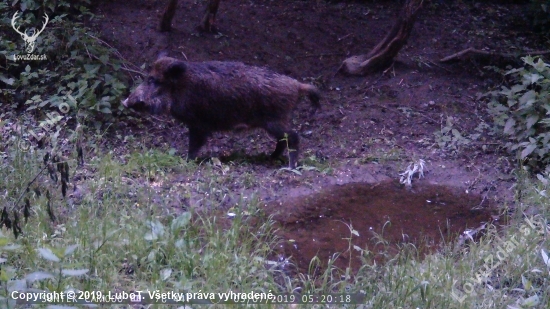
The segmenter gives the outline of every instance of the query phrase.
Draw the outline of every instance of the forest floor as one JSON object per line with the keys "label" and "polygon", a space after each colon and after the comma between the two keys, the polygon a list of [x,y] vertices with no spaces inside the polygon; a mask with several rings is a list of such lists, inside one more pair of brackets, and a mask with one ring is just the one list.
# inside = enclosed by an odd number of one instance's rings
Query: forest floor
{"label": "forest floor", "polygon": [[[323,259],[349,248],[350,225],[360,234],[351,243],[363,247],[391,221],[392,231],[388,237],[395,242],[421,239],[420,232],[437,239],[443,233],[457,233],[490,220],[495,209],[513,200],[514,159],[502,149],[503,141],[491,135],[491,123],[482,94],[504,82],[501,76],[485,66],[504,66],[501,58],[463,57],[460,61],[441,63],[439,59],[470,47],[507,52],[514,46],[537,49],[544,39],[530,31],[524,18],[525,5],[434,1],[424,5],[407,44],[401,51],[392,66],[383,72],[355,78],[335,73],[348,56],[367,53],[384,37],[398,17],[400,1],[295,1],[238,0],[221,2],[217,20],[217,35],[197,31],[205,5],[203,1],[181,0],[169,33],[158,32],[158,25],[165,1],[105,1],[96,6],[94,13],[103,17],[92,23],[102,39],[118,50],[126,60],[146,69],[161,51],[167,51],[170,56],[191,61],[240,61],[251,65],[264,66],[302,81],[315,84],[322,90],[322,109],[309,118],[310,105],[302,102],[294,113],[294,126],[301,138],[301,175],[281,168],[285,165],[268,159],[268,155],[274,148],[276,142],[261,130],[216,133],[201,151],[201,159],[220,158],[209,163],[220,171],[218,182],[227,182],[227,192],[219,192],[219,206],[226,212],[244,199],[257,198],[282,227],[280,234],[284,240],[281,255],[295,257],[299,267],[306,271],[310,259],[317,253]],[[167,118],[144,117],[140,120],[120,121],[116,130],[136,137],[145,148],[174,149],[184,157],[187,152],[187,129]],[[202,180],[200,167],[194,173],[169,175],[169,180],[158,191],[172,194],[174,212],[192,206],[214,206],[201,204],[203,192],[188,190],[179,192],[169,189]],[[396,182],[409,163],[425,160],[424,178],[414,180],[411,191]],[[350,263],[346,252],[337,264],[344,267]],[[122,153],[129,151],[125,144],[119,144],[117,152]],[[455,129],[441,134],[444,127]]]}

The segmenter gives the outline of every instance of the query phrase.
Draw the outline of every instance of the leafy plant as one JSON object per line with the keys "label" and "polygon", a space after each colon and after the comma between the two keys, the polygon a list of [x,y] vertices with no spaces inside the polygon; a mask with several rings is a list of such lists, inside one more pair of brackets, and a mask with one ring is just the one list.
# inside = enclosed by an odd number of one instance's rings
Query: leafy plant
{"label": "leafy plant", "polygon": [[[35,135],[36,142],[40,142],[42,135],[50,135],[74,123],[75,116],[91,116],[91,120],[99,124],[109,124],[112,114],[118,112],[120,98],[126,89],[125,85],[128,78],[124,71],[128,65],[117,51],[93,34],[82,22],[85,17],[95,17],[88,10],[90,0],[67,0],[55,1],[18,0],[0,5],[0,28],[3,34],[0,44],[0,73],[0,102],[14,102],[6,107],[20,112],[23,108],[30,112],[24,116],[33,116],[37,126],[44,128],[44,123],[48,122],[47,132]],[[49,20],[36,40],[35,48],[32,54],[27,54],[24,43],[19,34],[12,29],[12,20],[22,32],[43,25],[47,14]],[[40,60],[22,60],[20,56],[37,56]],[[20,17],[13,21],[15,12]]]}
{"label": "leafy plant", "polygon": [[511,87],[504,86],[499,90],[488,93],[490,100],[488,108],[497,128],[508,140],[505,145],[511,152],[517,152],[518,160],[527,161],[528,165],[540,167],[547,166],[550,162],[550,65],[539,59],[528,57],[521,58],[526,63],[526,68],[518,68],[507,71],[504,76],[510,77]]}
{"label": "leafy plant", "polygon": [[483,122],[478,125],[475,130],[478,133],[469,134],[468,136],[464,136],[456,127],[455,124],[456,118],[449,116],[447,117],[444,127],[443,124],[441,130],[434,132],[436,142],[441,149],[445,149],[451,151],[452,153],[456,153],[463,147],[467,146],[473,141],[479,140],[481,134],[488,126]]}

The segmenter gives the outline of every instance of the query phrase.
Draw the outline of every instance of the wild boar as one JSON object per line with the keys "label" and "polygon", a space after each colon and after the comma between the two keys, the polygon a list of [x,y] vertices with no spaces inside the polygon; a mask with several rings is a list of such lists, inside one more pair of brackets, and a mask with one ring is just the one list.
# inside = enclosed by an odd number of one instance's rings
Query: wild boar
{"label": "wild boar", "polygon": [[200,62],[189,62],[167,57],[160,57],[153,65],[148,77],[121,103],[126,107],[138,110],[144,110],[154,114],[169,114],[179,121],[187,125],[189,129],[189,140],[188,159],[194,160],[212,132],[235,130],[246,128],[263,128],[278,141],[271,157],[276,159],[282,155],[288,144],[289,150],[289,164],[292,169],[297,166],[299,147],[299,138],[297,133],[289,128],[291,113],[302,96],[307,95],[314,109],[312,115],[320,106],[320,92],[315,86],[303,83],[265,68],[249,66],[239,62],[222,62],[218,61]]}

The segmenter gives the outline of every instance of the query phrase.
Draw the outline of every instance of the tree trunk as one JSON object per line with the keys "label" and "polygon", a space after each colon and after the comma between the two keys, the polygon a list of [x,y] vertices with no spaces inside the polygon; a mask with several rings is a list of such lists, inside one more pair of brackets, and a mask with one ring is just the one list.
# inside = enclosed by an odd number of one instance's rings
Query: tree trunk
{"label": "tree trunk", "polygon": [[408,0],[403,9],[398,20],[385,38],[369,53],[365,55],[359,55],[350,57],[344,60],[338,71],[352,75],[365,75],[380,70],[389,66],[402,47],[406,44],[412,30],[418,12],[422,5],[423,0]]}
{"label": "tree trunk", "polygon": [[200,27],[201,30],[209,32],[216,32],[215,21],[216,15],[217,13],[220,0],[209,0],[204,17],[203,18]]}
{"label": "tree trunk", "polygon": [[160,27],[160,31],[162,32],[166,32],[171,30],[171,23],[175,13],[177,6],[178,0],[170,0],[167,6],[166,7],[161,20]]}

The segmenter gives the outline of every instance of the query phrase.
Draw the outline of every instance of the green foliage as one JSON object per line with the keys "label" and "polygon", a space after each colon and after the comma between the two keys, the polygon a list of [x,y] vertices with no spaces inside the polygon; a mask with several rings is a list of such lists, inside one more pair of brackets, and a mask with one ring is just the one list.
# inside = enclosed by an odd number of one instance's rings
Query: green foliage
{"label": "green foliage", "polygon": [[[488,126],[485,122],[481,122],[475,129],[476,133],[473,133],[466,136],[460,133],[456,126],[456,118],[449,116],[447,118],[444,127],[443,124],[441,130],[434,132],[436,142],[440,148],[449,151],[453,154],[457,154],[464,147],[475,141],[479,140],[481,135],[488,127]],[[484,149],[487,147],[485,145],[481,147]]]}
{"label": "green foliage", "polygon": [[[88,159],[84,166],[76,166],[78,159],[67,159],[72,167],[70,174],[79,177],[81,181],[73,179],[76,190],[63,197],[48,168],[44,169],[45,160],[39,150],[23,152],[16,145],[16,138],[8,144],[7,153],[0,152],[0,158],[7,168],[0,170],[0,189],[2,196],[0,208],[10,208],[10,215],[20,196],[29,200],[31,207],[27,222],[21,224],[22,232],[17,238],[9,231],[0,228],[0,308],[18,308],[10,297],[11,292],[46,291],[96,291],[103,293],[118,291],[164,291],[193,292],[201,290],[211,292],[224,291],[276,291],[280,287],[275,281],[278,262],[268,263],[268,255],[274,246],[273,221],[265,216],[255,200],[233,208],[234,216],[230,219],[216,209],[168,211],[176,194],[157,194],[156,184],[148,183],[152,172],[160,184],[170,180],[162,173],[182,158],[151,151],[130,156],[125,164],[109,153]],[[125,177],[129,171],[134,171],[144,164],[145,173],[136,173],[132,179]],[[205,168],[206,178],[212,178],[217,171]],[[209,195],[211,205],[219,204],[215,197]],[[220,190],[220,185],[214,182],[212,190]],[[33,180],[30,192],[24,189]],[[41,194],[36,193],[35,187],[40,187]],[[151,308],[165,308],[160,304]],[[50,216],[51,212],[55,213],[55,219]],[[174,185],[175,190],[183,189]]]}
{"label": "green foliage", "polygon": [[[2,71],[0,75],[0,102],[14,102],[10,108],[25,108],[29,111],[34,111],[39,118],[43,118],[44,112],[53,110],[67,117],[74,116],[80,111],[105,120],[119,107],[118,101],[126,89],[125,82],[126,78],[120,69],[123,65],[122,60],[114,56],[116,51],[93,35],[82,23],[84,17],[96,18],[88,10],[89,0],[58,1],[14,0],[0,5],[0,25],[3,35],[0,45],[0,55]],[[45,20],[46,13],[50,20],[37,38],[33,54],[45,60],[22,60],[17,57],[27,55],[23,38],[11,27],[12,19],[16,11],[20,16],[15,23],[22,33],[34,27],[40,29]]]}
{"label": "green foliage", "polygon": [[527,67],[509,70],[504,74],[510,78],[511,87],[503,86],[501,90],[490,92],[489,112],[492,116],[497,129],[509,139],[505,145],[510,151],[517,152],[518,159],[524,161],[533,166],[548,166],[550,160],[550,66],[540,59],[536,60],[531,57],[522,58]]}
{"label": "green foliage", "polygon": [[[186,166],[183,179],[171,181],[171,166],[181,164],[180,159],[169,154],[140,149],[138,153],[129,156],[98,152],[82,166],[77,166],[76,154],[67,159],[76,189],[64,198],[48,170],[41,174],[23,198],[29,198],[32,213],[18,238],[5,230],[0,230],[0,308],[17,308],[9,297],[12,291],[98,291],[103,293],[121,291],[225,292],[326,293],[363,293],[368,308],[547,308],[550,292],[550,282],[545,279],[550,269],[547,222],[550,202],[547,193],[550,181],[548,173],[539,174],[534,181],[523,174],[518,175],[516,212],[509,217],[506,228],[488,227],[481,240],[450,244],[443,251],[425,255],[411,244],[401,244],[397,254],[382,233],[374,236],[380,246],[368,248],[355,247],[351,240],[359,235],[350,223],[348,235],[342,235],[342,241],[348,244],[348,251],[360,252],[363,262],[359,273],[352,273],[351,268],[339,269],[334,264],[334,260],[342,257],[336,252],[326,265],[320,265],[320,258],[313,258],[310,273],[294,273],[287,256],[273,256],[273,250],[277,245],[273,221],[263,213],[264,207],[254,199],[241,199],[229,210],[220,207],[222,198],[214,192],[230,193],[233,185],[243,179],[233,175],[224,182],[225,174],[236,174],[221,163]],[[44,166],[44,159],[39,150],[24,152],[18,150],[16,139],[10,140],[0,156],[7,168],[0,169],[1,208],[14,205],[26,186]],[[43,190],[50,188],[51,198],[34,193],[35,185]],[[190,207],[183,206],[177,195],[191,196]],[[49,214],[50,205],[57,217],[53,221]],[[327,267],[323,273],[315,272],[320,267]],[[161,303],[150,308],[166,308]],[[525,218],[524,213],[536,213]],[[156,181],[149,181],[152,174]]]}
{"label": "green foliage", "polygon": [[186,161],[179,156],[175,156],[175,150],[171,149],[168,153],[156,150],[151,150],[144,152],[135,152],[129,156],[125,169],[130,175],[141,175],[142,173],[146,174],[149,179],[151,179],[158,175],[164,176],[167,171],[171,171],[176,168],[182,168],[187,166]]}

